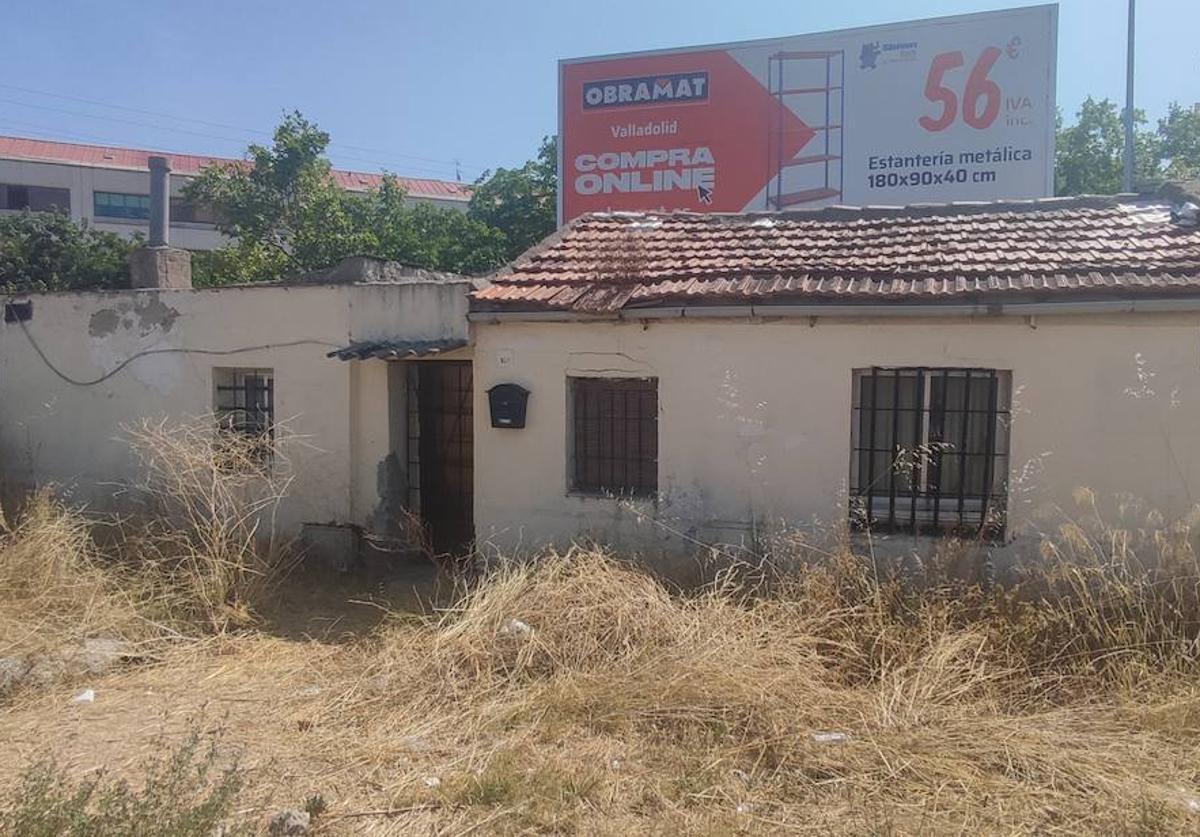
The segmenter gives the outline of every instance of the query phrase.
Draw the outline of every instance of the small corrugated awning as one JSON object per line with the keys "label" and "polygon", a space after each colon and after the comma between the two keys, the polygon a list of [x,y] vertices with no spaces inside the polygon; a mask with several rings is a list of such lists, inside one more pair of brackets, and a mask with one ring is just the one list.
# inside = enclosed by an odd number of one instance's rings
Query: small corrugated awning
{"label": "small corrugated awning", "polygon": [[465,347],[467,343],[467,339],[456,338],[435,340],[388,340],[364,341],[353,343],[343,348],[328,352],[327,357],[335,357],[341,360],[361,360],[375,358],[389,360],[401,360],[418,358],[441,354]]}

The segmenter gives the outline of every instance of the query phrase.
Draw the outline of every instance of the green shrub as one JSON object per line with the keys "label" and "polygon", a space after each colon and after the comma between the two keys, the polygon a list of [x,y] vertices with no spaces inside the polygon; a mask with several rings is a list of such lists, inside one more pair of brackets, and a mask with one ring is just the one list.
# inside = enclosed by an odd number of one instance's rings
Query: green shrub
{"label": "green shrub", "polygon": [[21,293],[92,289],[128,288],[130,282],[127,261],[129,254],[140,241],[140,236],[129,242],[115,234],[91,228],[57,212],[24,212],[19,214],[0,216],[0,293]]}
{"label": "green shrub", "polygon": [[102,772],[82,778],[74,778],[52,759],[42,760],[25,769],[21,781],[0,812],[0,833],[36,837],[208,837],[216,833],[235,834],[227,821],[233,804],[245,781],[237,764],[218,768],[215,742],[207,748],[202,748],[199,732],[192,732],[179,748],[144,763],[144,779],[139,789],[122,780],[110,779]]}

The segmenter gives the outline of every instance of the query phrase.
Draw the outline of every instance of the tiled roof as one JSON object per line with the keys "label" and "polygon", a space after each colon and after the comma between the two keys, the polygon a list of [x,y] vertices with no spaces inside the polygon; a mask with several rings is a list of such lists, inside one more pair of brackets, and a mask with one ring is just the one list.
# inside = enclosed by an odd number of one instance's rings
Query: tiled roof
{"label": "tiled roof", "polygon": [[[188,176],[197,174],[207,165],[243,162],[227,158],[156,152],[126,148],[69,143],[47,140],[0,136],[0,159],[61,163],[103,168],[148,170],[148,157],[161,154],[169,159],[172,173]],[[471,198],[470,186],[458,182],[423,178],[397,177],[399,182],[409,195],[420,198],[467,201]],[[382,174],[335,170],[332,175],[342,188],[352,191],[366,191],[379,186],[383,178]]]}
{"label": "tiled roof", "polygon": [[581,216],[493,278],[490,286],[474,294],[475,309],[556,309],[601,314],[631,307],[683,304],[869,302],[926,303],[1122,296],[1200,292],[1200,228],[1174,223],[1166,202],[1095,197],[1002,203],[855,209],[838,207],[806,212],[736,215],[672,213],[604,213]]}

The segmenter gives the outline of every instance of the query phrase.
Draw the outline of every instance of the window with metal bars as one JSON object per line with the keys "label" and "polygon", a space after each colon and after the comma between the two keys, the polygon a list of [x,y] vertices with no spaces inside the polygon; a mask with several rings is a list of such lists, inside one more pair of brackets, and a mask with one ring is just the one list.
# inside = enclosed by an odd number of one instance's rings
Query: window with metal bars
{"label": "window with metal bars", "polygon": [[654,497],[658,486],[658,404],[656,379],[576,378],[569,378],[571,406],[572,442],[571,490],[578,492],[638,497]]}
{"label": "window with metal bars", "polygon": [[850,509],[852,522],[861,527],[918,533],[944,533],[1002,539],[1006,522],[1011,386],[1009,372],[970,368],[894,368],[878,367],[854,372]]}
{"label": "window with metal bars", "polygon": [[214,368],[214,409],[221,434],[237,434],[237,438],[247,439],[251,442],[250,455],[257,463],[264,464],[272,462],[274,446],[274,402],[273,369]]}

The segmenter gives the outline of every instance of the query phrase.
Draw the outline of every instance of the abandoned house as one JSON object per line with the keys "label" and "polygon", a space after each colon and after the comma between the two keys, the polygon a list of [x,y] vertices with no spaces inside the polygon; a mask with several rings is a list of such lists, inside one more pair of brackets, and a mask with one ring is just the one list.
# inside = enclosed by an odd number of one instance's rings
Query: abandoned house
{"label": "abandoned house", "polygon": [[486,282],[423,273],[361,259],[291,284],[203,289],[170,287],[10,298],[0,330],[0,468],[10,490],[53,481],[96,503],[134,467],[119,428],[144,416],[182,416],[237,411],[256,429],[283,420],[309,443],[289,463],[295,481],[279,519],[290,530],[309,524],[378,528],[406,508],[423,516],[439,550],[467,545],[514,552],[586,537],[664,559],[706,543],[744,543],[774,528],[850,523],[904,537],[962,533],[998,545],[1018,540],[1050,509],[1069,506],[1077,485],[1103,496],[1138,495],[1170,520],[1191,511],[1200,487],[1200,233],[1193,208],[1151,198],[1080,198],[993,204],[846,209],[741,216],[610,212],[580,217]]}

